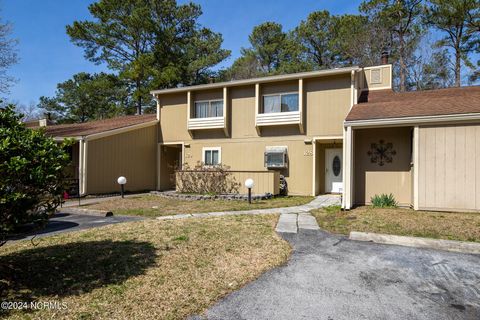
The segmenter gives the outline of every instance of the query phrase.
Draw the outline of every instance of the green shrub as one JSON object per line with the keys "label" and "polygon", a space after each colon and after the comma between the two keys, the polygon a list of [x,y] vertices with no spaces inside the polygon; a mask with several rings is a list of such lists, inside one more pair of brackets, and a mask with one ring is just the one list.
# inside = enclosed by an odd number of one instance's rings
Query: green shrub
{"label": "green shrub", "polygon": [[371,199],[371,203],[373,207],[382,208],[392,208],[397,207],[397,203],[392,193],[389,194],[387,195],[388,194],[374,195]]}
{"label": "green shrub", "polygon": [[67,152],[63,149],[64,145],[57,144],[52,138],[46,137],[43,131],[28,129],[21,121],[21,115],[15,114],[13,105],[9,105],[4,109],[0,109],[0,245],[4,243],[9,235],[16,232],[17,228],[28,223],[32,223],[39,228],[44,226],[61,202],[64,189],[65,166],[67,166],[70,160]]}

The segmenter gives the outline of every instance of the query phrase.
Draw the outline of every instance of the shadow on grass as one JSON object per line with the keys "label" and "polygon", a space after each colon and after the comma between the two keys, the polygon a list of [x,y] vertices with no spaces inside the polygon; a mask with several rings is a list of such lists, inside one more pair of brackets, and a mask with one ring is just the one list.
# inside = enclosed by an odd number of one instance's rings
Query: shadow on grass
{"label": "shadow on grass", "polygon": [[43,296],[56,296],[60,297],[80,294],[101,287],[113,284],[120,284],[131,277],[143,274],[147,268],[155,264],[156,250],[150,242],[126,241],[114,241],[107,240],[103,241],[74,242],[66,244],[35,248],[0,256],[0,296],[6,301],[30,301],[37,300]]}

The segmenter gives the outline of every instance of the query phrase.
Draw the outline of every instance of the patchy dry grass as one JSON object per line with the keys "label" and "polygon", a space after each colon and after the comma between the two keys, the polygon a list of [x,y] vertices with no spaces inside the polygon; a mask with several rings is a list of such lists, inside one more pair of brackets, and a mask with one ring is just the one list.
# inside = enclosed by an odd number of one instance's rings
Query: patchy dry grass
{"label": "patchy dry grass", "polygon": [[131,197],[123,199],[118,199],[102,202],[98,204],[87,206],[88,208],[111,211],[115,214],[122,215],[135,215],[151,217],[180,214],[195,213],[226,211],[236,211],[256,209],[276,208],[294,206],[305,204],[313,200],[313,197],[303,196],[296,196],[278,197],[267,200],[261,200],[253,201],[251,205],[246,201],[242,200],[185,200],[165,198],[153,195],[147,195],[139,197]]}
{"label": "patchy dry grass", "polygon": [[0,252],[0,292],[3,301],[33,301],[65,303],[67,308],[63,310],[18,311],[0,312],[0,316],[16,319],[49,319],[53,318],[72,319],[183,319],[191,314],[200,313],[220,298],[258,277],[262,272],[286,262],[291,247],[274,232],[277,215],[248,216],[244,215],[213,218],[166,221],[147,220],[139,222],[127,223],[39,239],[39,245],[35,247],[28,241],[14,243],[2,248]]}
{"label": "patchy dry grass", "polygon": [[480,214],[476,213],[429,212],[425,211],[415,211],[411,209],[391,208],[387,209],[367,207],[361,207],[348,211],[341,212],[339,207],[334,207],[311,211],[316,218],[321,228],[325,229],[334,233],[347,234],[351,231],[370,232],[388,234],[453,240],[470,241],[480,242]]}

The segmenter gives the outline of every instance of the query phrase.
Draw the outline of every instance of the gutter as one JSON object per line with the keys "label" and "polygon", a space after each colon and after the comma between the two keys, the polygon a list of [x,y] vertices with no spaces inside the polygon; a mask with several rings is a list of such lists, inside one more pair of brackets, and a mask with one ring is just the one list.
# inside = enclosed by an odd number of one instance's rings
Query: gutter
{"label": "gutter", "polygon": [[156,90],[149,91],[153,95],[165,94],[185,92],[198,90],[209,89],[247,85],[266,83],[273,82],[311,78],[349,73],[362,70],[357,66],[352,67],[331,69],[327,70],[320,70],[308,72],[262,77],[250,79],[238,80],[208,84],[205,84],[166,89]]}
{"label": "gutter", "polygon": [[53,137],[54,140],[60,142],[66,139],[73,139],[76,141],[89,140],[93,140],[118,134],[134,130],[143,128],[154,125],[159,123],[159,120],[153,120],[151,121],[137,124],[119,128],[105,131],[103,132],[88,135],[80,136],[61,136]]}
{"label": "gutter", "polygon": [[362,127],[385,126],[399,126],[407,124],[415,124],[447,122],[470,121],[480,120],[480,113],[469,113],[465,114],[442,115],[430,116],[406,117],[394,118],[372,119],[362,120],[344,121],[344,127]]}

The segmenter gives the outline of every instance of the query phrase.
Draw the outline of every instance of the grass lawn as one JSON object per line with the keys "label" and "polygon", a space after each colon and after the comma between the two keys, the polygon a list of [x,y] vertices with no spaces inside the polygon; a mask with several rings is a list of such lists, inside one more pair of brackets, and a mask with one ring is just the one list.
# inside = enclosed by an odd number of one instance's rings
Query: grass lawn
{"label": "grass lawn", "polygon": [[315,198],[306,196],[304,197],[296,196],[278,197],[267,200],[261,200],[253,201],[251,205],[246,201],[242,200],[185,200],[165,198],[154,195],[145,195],[147,196],[132,197],[107,201],[97,204],[88,206],[88,208],[112,211],[114,214],[123,215],[135,215],[153,217],[178,214],[197,213],[224,211],[235,211],[257,209],[275,208],[302,205],[311,201]]}
{"label": "grass lawn", "polygon": [[200,313],[220,298],[258,277],[264,271],[284,263],[290,254],[290,246],[273,231],[278,217],[274,215],[251,216],[246,215],[201,219],[189,219],[173,221],[161,221],[149,220],[121,224],[38,239],[39,245],[34,247],[29,240],[8,244],[0,249],[0,290],[2,301],[33,301],[66,303],[66,310],[46,310],[0,311],[0,316],[16,319],[50,319],[54,318],[71,319],[183,319],[189,315]]}
{"label": "grass lawn", "polygon": [[443,239],[480,242],[480,214],[476,213],[429,212],[398,208],[390,209],[386,209],[367,207],[360,207],[349,211],[341,212],[338,206],[311,211],[316,218],[321,228],[336,233],[347,234],[351,231],[370,232],[406,236],[412,236]]}

